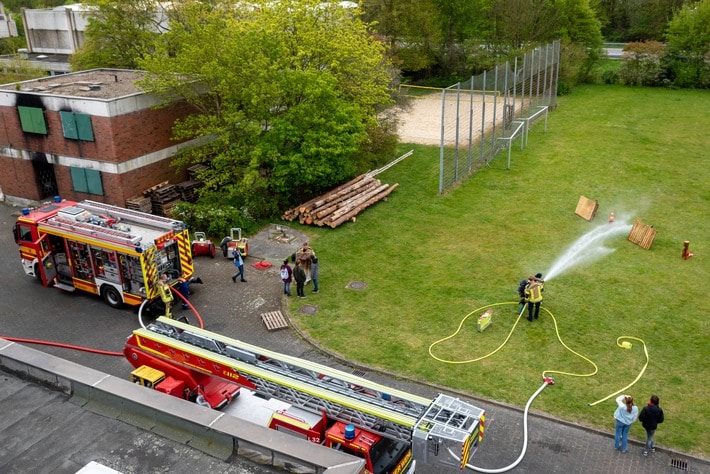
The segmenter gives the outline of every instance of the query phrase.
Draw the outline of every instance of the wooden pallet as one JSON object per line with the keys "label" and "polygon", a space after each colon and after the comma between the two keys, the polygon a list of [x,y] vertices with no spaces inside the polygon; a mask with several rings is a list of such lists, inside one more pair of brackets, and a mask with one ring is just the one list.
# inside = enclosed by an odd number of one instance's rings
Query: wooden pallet
{"label": "wooden pallet", "polygon": [[649,250],[657,233],[657,231],[651,226],[645,224],[638,219],[634,224],[628,238],[629,241],[636,244],[644,249]]}
{"label": "wooden pallet", "polygon": [[266,326],[267,330],[271,331],[286,328],[288,327],[288,324],[280,311],[274,311],[272,312],[262,313],[261,317],[263,321]]}
{"label": "wooden pallet", "polygon": [[599,204],[596,200],[592,200],[584,196],[581,196],[576,207],[575,214],[590,222],[593,220],[597,212]]}

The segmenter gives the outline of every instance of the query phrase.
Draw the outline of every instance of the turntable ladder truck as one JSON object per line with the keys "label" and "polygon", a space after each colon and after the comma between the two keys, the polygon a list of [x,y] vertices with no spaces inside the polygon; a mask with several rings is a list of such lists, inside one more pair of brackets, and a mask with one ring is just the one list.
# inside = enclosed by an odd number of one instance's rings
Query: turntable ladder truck
{"label": "turntable ladder truck", "polygon": [[[462,468],[473,454],[484,433],[485,411],[455,397],[439,394],[433,400],[381,385],[361,377],[309,361],[271,351],[160,316],[155,322],[134,331],[127,341],[123,354],[137,370],[158,369],[173,378],[181,378],[180,372],[187,368],[196,375],[207,376],[243,387],[263,399],[284,402],[286,408],[274,410],[267,426],[365,458],[367,470],[374,473],[413,473],[417,462],[436,463]],[[206,398],[219,399],[220,394],[205,393]],[[460,460],[454,459],[448,452],[458,453]],[[210,388],[205,385],[199,388],[208,393]],[[243,395],[232,404],[242,403]]]}
{"label": "turntable ladder truck", "polygon": [[162,303],[158,283],[162,275],[167,275],[169,285],[175,285],[180,275],[192,276],[194,269],[189,232],[185,223],[177,220],[89,200],[74,202],[56,197],[54,201],[33,209],[24,208],[13,229],[15,240],[19,247],[22,266],[26,274],[34,277],[45,286],[52,286],[67,291],[81,290],[101,296],[111,307],[119,307],[124,305],[139,306],[146,300],[152,303]]}

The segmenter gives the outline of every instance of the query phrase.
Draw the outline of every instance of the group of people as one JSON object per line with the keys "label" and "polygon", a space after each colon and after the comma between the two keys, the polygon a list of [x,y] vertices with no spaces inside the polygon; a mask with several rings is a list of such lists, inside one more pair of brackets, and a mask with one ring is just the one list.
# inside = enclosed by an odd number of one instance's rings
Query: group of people
{"label": "group of people", "polygon": [[643,452],[643,456],[647,456],[649,452],[655,452],[654,436],[658,425],[664,422],[664,414],[659,404],[659,397],[656,395],[652,395],[647,405],[639,412],[638,407],[634,405],[633,397],[628,395],[620,395],[616,400],[618,406],[614,412],[615,424],[615,439],[614,446],[615,450],[619,450],[623,453],[627,453],[628,434],[631,426],[637,419],[640,420],[646,432],[646,441]]}
{"label": "group of people", "polygon": [[521,314],[527,304],[528,312],[528,321],[532,322],[534,319],[538,319],[539,315],[540,306],[543,299],[544,281],[542,278],[542,273],[538,273],[520,281],[517,291],[520,298],[519,306],[517,314]]}
{"label": "group of people", "polygon": [[[280,276],[283,283],[283,291],[287,296],[291,296],[291,284],[294,279],[296,281],[297,295],[301,298],[306,298],[305,291],[305,284],[309,281],[313,281],[313,292],[318,294],[319,290],[318,280],[319,274],[318,259],[313,250],[308,244],[308,242],[304,242],[301,248],[291,255],[294,265],[293,269],[289,264],[289,258],[285,259],[280,268]],[[242,282],[246,282],[244,275],[244,260],[240,252],[235,252],[234,257],[234,264],[237,269],[237,273],[231,277],[232,281],[236,283],[237,279]]]}
{"label": "group of people", "polygon": [[305,291],[305,285],[309,280],[313,282],[313,293],[319,293],[318,279],[319,277],[319,266],[318,259],[313,250],[308,244],[308,242],[304,242],[303,246],[296,252],[291,257],[294,263],[293,269],[289,264],[289,260],[285,259],[280,269],[280,275],[284,286],[283,287],[284,294],[291,297],[291,284],[294,279],[296,282],[297,296],[301,298],[306,298]]}

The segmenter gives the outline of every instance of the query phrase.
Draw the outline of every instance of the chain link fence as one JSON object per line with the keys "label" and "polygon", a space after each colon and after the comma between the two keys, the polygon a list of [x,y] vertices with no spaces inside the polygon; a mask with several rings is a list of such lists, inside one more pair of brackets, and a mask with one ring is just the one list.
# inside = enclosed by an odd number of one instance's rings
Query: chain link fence
{"label": "chain link fence", "polygon": [[512,146],[519,143],[521,148],[527,143],[529,127],[539,119],[545,119],[545,131],[548,111],[556,106],[556,96],[560,57],[560,41],[558,40],[528,52],[522,57],[498,66],[492,70],[445,88],[441,93],[441,122],[439,194],[443,193],[478,169],[490,163],[499,152],[508,151],[507,168],[510,168],[510,154]]}

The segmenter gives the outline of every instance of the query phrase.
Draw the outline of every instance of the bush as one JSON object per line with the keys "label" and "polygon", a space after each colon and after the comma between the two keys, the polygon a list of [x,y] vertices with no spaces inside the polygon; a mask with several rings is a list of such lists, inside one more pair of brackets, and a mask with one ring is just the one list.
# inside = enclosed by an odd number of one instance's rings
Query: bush
{"label": "bush", "polygon": [[602,82],[605,84],[617,84],[619,81],[619,76],[616,71],[607,70],[602,72]]}
{"label": "bush", "polygon": [[220,207],[211,205],[197,204],[182,202],[173,207],[173,213],[174,217],[185,222],[192,231],[200,231],[204,232],[213,239],[218,240],[229,234],[230,229],[234,227],[242,229],[243,233],[255,232],[257,229],[257,223],[247,215],[242,209],[226,206]]}
{"label": "bush", "polygon": [[666,53],[665,45],[657,41],[649,41],[647,42],[638,42],[630,43],[625,47],[621,66],[618,73],[621,80],[625,85],[648,86],[656,86],[661,85],[664,74],[662,64],[662,60]]}

